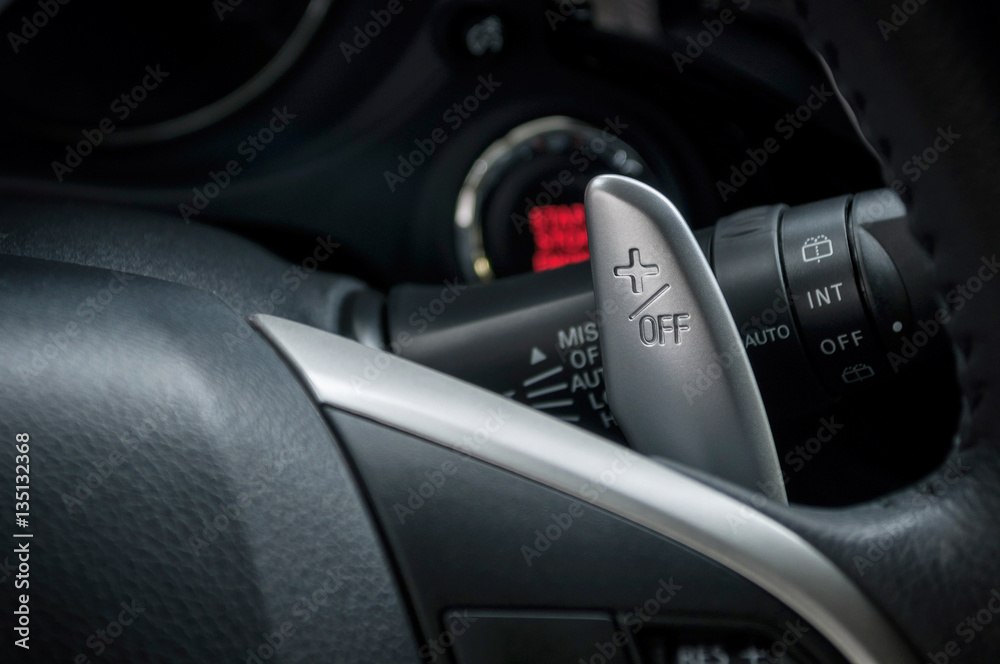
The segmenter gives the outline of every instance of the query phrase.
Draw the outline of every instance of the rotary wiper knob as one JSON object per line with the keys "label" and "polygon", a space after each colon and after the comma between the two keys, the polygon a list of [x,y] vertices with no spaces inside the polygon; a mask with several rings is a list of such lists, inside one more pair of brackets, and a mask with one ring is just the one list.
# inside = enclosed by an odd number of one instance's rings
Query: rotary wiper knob
{"label": "rotary wiper knob", "polygon": [[585,207],[608,401],[630,445],[643,453],[668,458],[721,477],[758,492],[765,486],[770,498],[786,500],[773,439],[761,397],[744,347],[717,280],[687,223],[669,200],[652,188],[628,177],[608,175],[595,178],[586,189]]}

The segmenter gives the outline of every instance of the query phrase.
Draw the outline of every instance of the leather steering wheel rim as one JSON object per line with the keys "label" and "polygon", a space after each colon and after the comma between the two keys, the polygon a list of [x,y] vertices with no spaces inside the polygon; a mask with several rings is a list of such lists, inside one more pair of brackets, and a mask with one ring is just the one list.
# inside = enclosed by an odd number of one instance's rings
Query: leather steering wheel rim
{"label": "leather steering wheel rim", "polygon": [[993,615],[1000,577],[1000,410],[1000,295],[994,293],[1000,232],[996,175],[1000,170],[1000,121],[992,41],[998,24],[996,6],[972,7],[967,3],[904,2],[895,4],[865,0],[794,3],[805,34],[824,59],[865,135],[885,163],[885,179],[908,201],[912,231],[932,258],[947,309],[946,329],[954,343],[964,408],[954,448],[944,465],[917,485],[866,504],[845,509],[763,508],[807,538],[851,576],[891,616],[923,655],[952,651],[960,661],[987,661],[1000,651],[1000,631],[966,622],[985,610]]}
{"label": "leather steering wheel rim", "polygon": [[[118,657],[133,661],[179,656],[193,662],[232,657],[234,644],[272,645],[275,625],[306,605],[315,619],[284,643],[283,656],[314,662],[336,640],[342,657],[364,662],[401,661],[416,649],[405,602],[353,474],[315,405],[268,345],[252,333],[242,336],[247,312],[222,300],[212,285],[196,290],[162,272],[142,272],[143,263],[102,266],[147,276],[115,276],[76,256],[49,256],[51,262],[6,258],[0,269],[0,298],[9,314],[0,319],[0,347],[13,377],[1,394],[6,428],[25,426],[38,433],[37,460],[63,473],[38,491],[46,524],[37,541],[50,541],[55,556],[37,558],[38,597],[66,592],[90,602],[48,609],[68,646],[84,650],[93,625],[121,615],[122,601],[149,599],[149,623],[159,608],[171,621],[149,627],[156,639],[142,642],[129,631],[116,645]],[[991,661],[1000,651],[1000,628],[968,620],[1000,605],[1000,383],[1000,301],[994,276],[1000,227],[994,220],[1000,189],[993,180],[1000,167],[1000,122],[991,48],[999,10],[924,0],[817,2],[794,2],[804,33],[827,63],[859,126],[886,164],[886,180],[904,196],[912,215],[912,229],[937,266],[965,406],[954,449],[945,465],[917,485],[867,504],[839,509],[753,505],[799,533],[840,567],[898,626],[920,653],[948,653],[948,661]],[[95,316],[74,331],[73,353],[61,350],[40,368],[31,364],[45,334],[68,328],[85,300],[106,290],[129,309],[123,317]],[[328,582],[352,590],[343,604],[299,605],[300,594]],[[115,431],[142,431],[152,403],[166,405],[146,447],[115,439]],[[244,483],[262,481],[265,488],[254,496],[260,515],[229,519]],[[118,576],[111,575],[123,544],[139,551],[143,563]],[[96,459],[105,474],[85,495],[74,493]],[[115,446],[125,453],[130,473],[108,471]],[[298,515],[294,524],[271,523],[270,509]],[[193,624],[200,626],[179,651],[175,636]],[[46,286],[61,279],[68,288],[56,297]],[[341,633],[318,627],[320,616],[341,627]],[[179,605],[189,609],[188,623],[170,613]],[[119,389],[124,371],[130,371],[127,396]],[[60,491],[82,503],[71,511]],[[214,536],[205,549],[198,539],[206,532]],[[316,505],[337,504],[335,513],[317,509]],[[382,625],[370,638],[363,625]],[[166,576],[184,572],[179,586]],[[131,517],[118,520],[112,507]]]}

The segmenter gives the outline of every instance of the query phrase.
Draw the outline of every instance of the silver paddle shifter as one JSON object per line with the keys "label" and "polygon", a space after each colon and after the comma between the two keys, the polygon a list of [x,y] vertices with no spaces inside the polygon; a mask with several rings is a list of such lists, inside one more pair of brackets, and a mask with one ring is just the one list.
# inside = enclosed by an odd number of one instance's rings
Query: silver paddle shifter
{"label": "silver paddle shifter", "polygon": [[755,491],[766,489],[770,498],[786,502],[776,450],[758,386],[732,316],[712,270],[687,223],[667,198],[647,185],[623,176],[605,175],[591,180],[584,200],[608,401],[630,445],[642,453],[671,459],[718,476]]}

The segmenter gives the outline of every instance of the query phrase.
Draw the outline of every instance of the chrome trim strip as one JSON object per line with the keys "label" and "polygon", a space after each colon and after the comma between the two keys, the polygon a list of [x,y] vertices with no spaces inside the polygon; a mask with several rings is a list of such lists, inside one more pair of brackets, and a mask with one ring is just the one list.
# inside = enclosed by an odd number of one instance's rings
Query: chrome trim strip
{"label": "chrome trim strip", "polygon": [[323,331],[272,316],[256,315],[251,321],[300,374],[318,401],[462,452],[592,504],[674,540],[710,558],[766,590],[814,626],[853,664],[914,663],[914,654],[895,628],[840,569],[796,533],[746,504],[665,465],[496,394],[387,353]]}

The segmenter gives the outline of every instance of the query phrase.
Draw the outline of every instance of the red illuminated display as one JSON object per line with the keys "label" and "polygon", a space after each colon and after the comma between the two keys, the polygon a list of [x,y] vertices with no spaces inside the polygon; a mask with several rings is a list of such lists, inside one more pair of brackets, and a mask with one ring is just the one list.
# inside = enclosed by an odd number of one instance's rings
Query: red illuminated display
{"label": "red illuminated display", "polygon": [[529,210],[528,218],[530,228],[533,234],[535,247],[532,259],[532,268],[534,272],[549,270],[565,265],[584,261],[589,258],[589,252],[583,203],[536,206]]}

